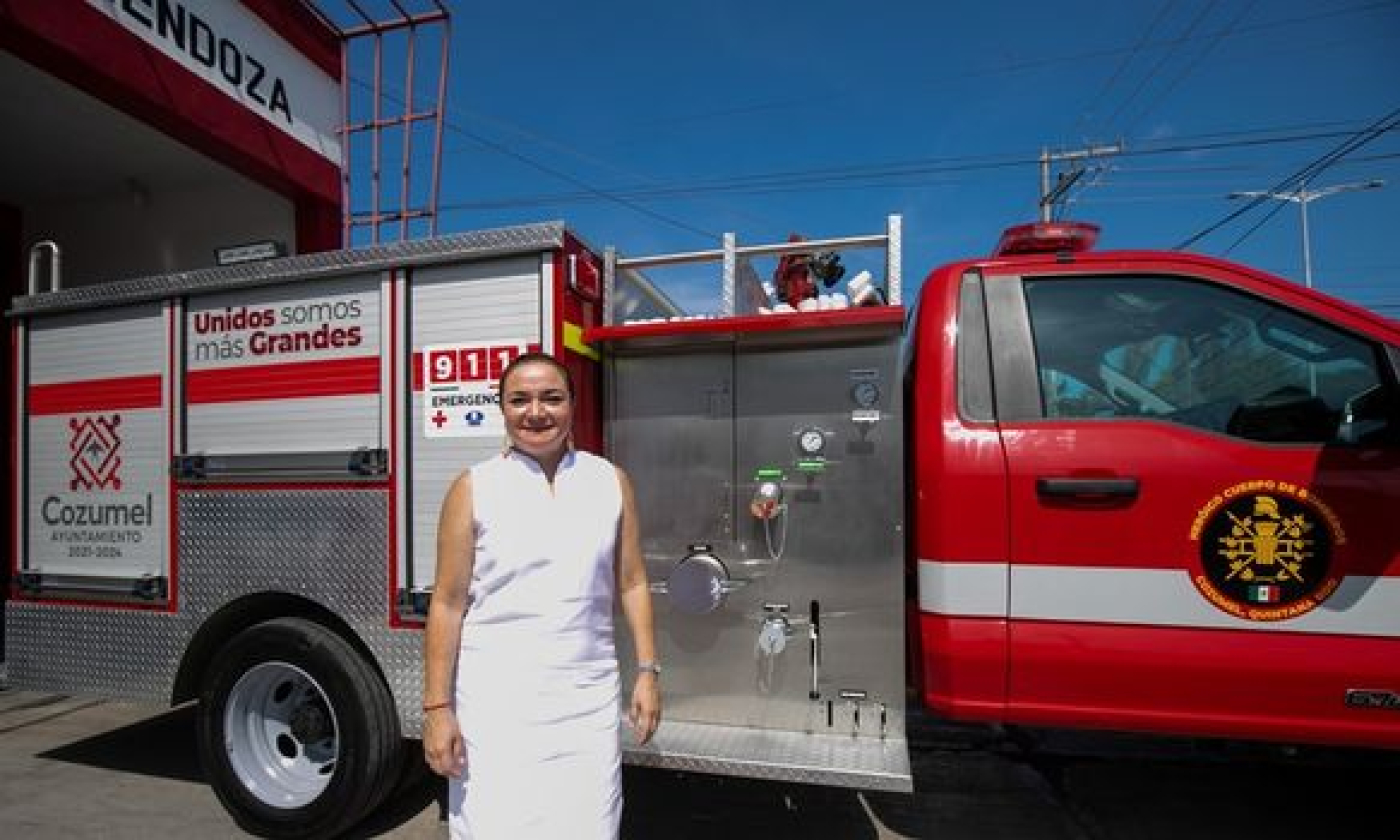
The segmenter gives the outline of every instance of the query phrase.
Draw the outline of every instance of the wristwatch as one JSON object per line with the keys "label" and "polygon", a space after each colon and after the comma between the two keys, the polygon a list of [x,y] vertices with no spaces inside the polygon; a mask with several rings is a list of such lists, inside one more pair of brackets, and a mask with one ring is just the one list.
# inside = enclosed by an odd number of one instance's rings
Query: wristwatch
{"label": "wristwatch", "polygon": [[637,668],[637,672],[650,672],[659,678],[662,670],[660,662],[655,661],[647,661],[638,663]]}

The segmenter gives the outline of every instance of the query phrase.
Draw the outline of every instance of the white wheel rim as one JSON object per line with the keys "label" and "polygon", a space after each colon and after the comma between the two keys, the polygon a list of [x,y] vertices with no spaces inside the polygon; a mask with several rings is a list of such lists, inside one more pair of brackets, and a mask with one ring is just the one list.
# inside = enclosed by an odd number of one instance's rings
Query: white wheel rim
{"label": "white wheel rim", "polygon": [[264,662],[249,670],[237,682],[230,693],[224,716],[225,746],[233,770],[244,787],[260,801],[275,808],[297,808],[311,803],[325,790],[334,773],[339,745],[337,715],[324,689],[303,670],[285,662]]}

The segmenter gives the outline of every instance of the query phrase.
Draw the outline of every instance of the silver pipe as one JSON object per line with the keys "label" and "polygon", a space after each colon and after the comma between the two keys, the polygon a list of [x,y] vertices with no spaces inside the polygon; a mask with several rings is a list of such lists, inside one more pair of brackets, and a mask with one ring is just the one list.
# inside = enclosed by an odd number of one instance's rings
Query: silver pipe
{"label": "silver pipe", "polygon": [[721,248],[703,251],[687,252],[646,257],[620,258],[616,262],[619,268],[643,268],[699,262],[713,262],[723,258],[724,252]]}
{"label": "silver pipe", "polygon": [[736,272],[738,248],[736,235],[732,233],[724,233],[723,241],[722,280],[720,315],[727,317],[736,314],[735,306],[736,300]]}
{"label": "silver pipe", "polygon": [[[889,240],[887,233],[864,236],[788,242],[765,245],[737,246],[734,250],[735,256],[769,255],[813,252],[845,248],[884,246]],[[727,251],[722,248],[709,250],[619,259],[617,263],[619,267],[642,268],[702,262],[722,261]]]}
{"label": "silver pipe", "polygon": [[901,281],[902,267],[902,217],[897,214],[891,214],[887,220],[887,286],[888,304],[899,305],[902,301],[902,285]]}
{"label": "silver pipe", "polygon": [[604,256],[604,271],[602,309],[604,326],[613,326],[615,322],[614,306],[616,275],[618,264],[617,250],[610,246],[605,249]]}

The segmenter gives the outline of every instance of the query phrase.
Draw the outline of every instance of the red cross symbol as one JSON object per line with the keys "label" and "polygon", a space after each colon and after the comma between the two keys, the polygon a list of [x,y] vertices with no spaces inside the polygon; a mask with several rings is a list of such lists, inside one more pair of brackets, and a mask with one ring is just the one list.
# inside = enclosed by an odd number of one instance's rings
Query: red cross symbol
{"label": "red cross symbol", "polygon": [[437,428],[441,429],[444,424],[448,421],[448,417],[440,409],[430,419]]}

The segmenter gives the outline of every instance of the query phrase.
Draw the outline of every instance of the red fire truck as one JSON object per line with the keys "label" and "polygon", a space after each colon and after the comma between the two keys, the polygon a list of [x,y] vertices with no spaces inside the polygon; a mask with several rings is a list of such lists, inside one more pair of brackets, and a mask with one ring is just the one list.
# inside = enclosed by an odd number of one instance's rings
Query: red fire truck
{"label": "red fire truck", "polygon": [[[421,625],[431,593],[436,508],[451,477],[501,445],[493,384],[506,360],[533,346],[558,354],[580,382],[577,439],[627,468],[637,489],[665,672],[666,721],[653,744],[624,747],[630,763],[896,791],[912,786],[904,720],[914,703],[948,719],[1400,748],[1400,536],[1387,517],[1400,508],[1400,324],[1247,267],[1188,253],[1093,251],[1093,226],[1043,223],[1009,230],[992,256],[936,268],[904,306],[898,217],[879,235],[767,244],[643,258],[593,252],[562,224],[533,225],[28,295],[13,301],[11,601],[5,606],[8,678],[17,687],[179,703],[197,700],[202,758],[219,797],[242,827],[269,836],[329,836],[360,820],[420,758],[402,742],[419,728]],[[753,266],[776,256],[783,267],[858,250],[884,252],[854,307],[832,297],[775,308]],[[680,313],[648,277],[667,266],[697,261],[718,266],[719,312],[701,318]]]}

